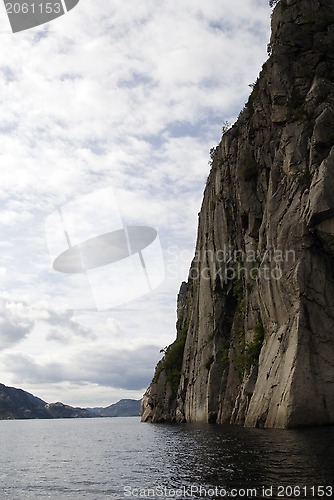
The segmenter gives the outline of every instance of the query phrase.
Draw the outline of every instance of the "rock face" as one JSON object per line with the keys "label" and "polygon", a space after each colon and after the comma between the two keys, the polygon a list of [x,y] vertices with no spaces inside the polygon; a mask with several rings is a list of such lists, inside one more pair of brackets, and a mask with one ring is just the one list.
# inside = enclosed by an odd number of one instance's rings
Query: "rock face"
{"label": "rock face", "polygon": [[142,421],[209,422],[230,423],[248,426],[283,428],[334,423],[334,54],[334,2],[330,0],[281,0],[273,12],[269,59],[264,65],[247,104],[233,127],[225,133],[219,145],[211,153],[212,162],[199,219],[197,245],[187,284],[182,284],[178,301],[177,339],[167,350],[143,399]]}

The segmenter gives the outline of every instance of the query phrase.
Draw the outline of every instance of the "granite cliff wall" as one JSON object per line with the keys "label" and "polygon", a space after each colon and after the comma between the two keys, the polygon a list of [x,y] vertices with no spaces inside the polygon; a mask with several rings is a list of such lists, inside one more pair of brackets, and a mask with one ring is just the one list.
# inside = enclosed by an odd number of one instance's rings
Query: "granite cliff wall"
{"label": "granite cliff wall", "polygon": [[269,59],[264,65],[247,104],[233,127],[224,134],[220,143],[211,153],[211,168],[199,217],[197,244],[187,283],[182,284],[178,300],[177,339],[168,349],[156,369],[155,376],[143,399],[142,421],[212,422],[264,427],[291,427],[334,423],[334,51],[334,2],[330,0],[281,0],[273,12]]}

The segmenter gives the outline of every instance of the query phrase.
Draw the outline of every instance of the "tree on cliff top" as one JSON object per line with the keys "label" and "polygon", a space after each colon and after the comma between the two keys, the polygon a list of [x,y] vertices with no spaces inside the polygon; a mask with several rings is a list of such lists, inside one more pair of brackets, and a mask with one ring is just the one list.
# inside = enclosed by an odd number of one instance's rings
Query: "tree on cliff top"
{"label": "tree on cliff top", "polygon": [[270,7],[274,7],[279,1],[280,0],[269,0],[269,5]]}

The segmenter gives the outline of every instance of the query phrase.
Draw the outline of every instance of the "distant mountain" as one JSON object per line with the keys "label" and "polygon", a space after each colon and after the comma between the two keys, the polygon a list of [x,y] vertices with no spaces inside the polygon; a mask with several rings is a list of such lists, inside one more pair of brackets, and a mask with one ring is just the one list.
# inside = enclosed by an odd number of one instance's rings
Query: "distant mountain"
{"label": "distant mountain", "polygon": [[140,416],[141,400],[126,399],[122,399],[116,403],[104,408],[87,408],[88,411],[93,412],[97,415],[103,417],[121,417],[136,416]]}
{"label": "distant mountain", "polygon": [[21,389],[10,387],[0,384],[0,420],[11,419],[47,419],[70,418],[116,417],[139,416],[141,400],[123,399],[116,403],[104,408],[98,407],[85,409],[66,405],[60,402],[52,403],[48,403],[37,397]]}
{"label": "distant mountain", "polygon": [[68,405],[64,405],[64,404],[60,402],[55,402],[57,403],[46,404],[46,409],[52,416],[52,418],[93,418],[97,416],[94,413],[86,409],[81,408],[77,407],[72,407]]}
{"label": "distant mountain", "polygon": [[17,419],[40,418],[53,418],[52,416],[45,407],[47,403],[39,398],[36,397],[29,393],[22,390],[0,384],[0,419]]}
{"label": "distant mountain", "polygon": [[0,384],[0,420],[9,419],[45,419],[68,418],[90,418],[98,416],[94,413],[86,409],[72,407],[58,402],[50,404],[21,389],[10,387]]}

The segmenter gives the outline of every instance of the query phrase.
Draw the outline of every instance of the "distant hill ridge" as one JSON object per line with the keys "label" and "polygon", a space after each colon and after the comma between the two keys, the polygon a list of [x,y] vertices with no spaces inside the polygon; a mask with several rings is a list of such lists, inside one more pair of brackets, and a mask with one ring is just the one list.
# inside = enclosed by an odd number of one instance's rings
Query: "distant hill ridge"
{"label": "distant hill ridge", "polygon": [[126,399],[122,399],[116,403],[104,408],[87,408],[87,410],[91,411],[102,417],[116,417],[123,416],[121,417],[130,416],[140,416],[141,404],[141,400]]}
{"label": "distant hill ridge", "polygon": [[46,419],[69,418],[84,418],[136,416],[140,416],[140,401],[128,399],[123,399],[116,403],[104,408],[79,408],[66,405],[60,402],[53,403],[49,403],[21,389],[10,387],[0,383],[0,420],[21,419]]}

